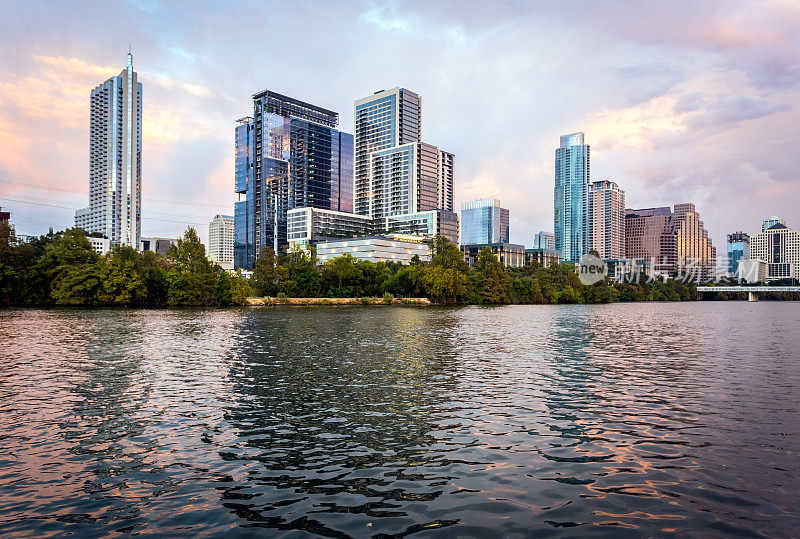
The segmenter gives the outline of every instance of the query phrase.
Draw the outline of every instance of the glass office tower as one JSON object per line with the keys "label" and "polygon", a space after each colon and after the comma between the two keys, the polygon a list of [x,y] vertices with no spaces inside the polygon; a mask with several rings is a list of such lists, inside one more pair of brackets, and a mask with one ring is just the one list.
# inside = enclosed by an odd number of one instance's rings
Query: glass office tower
{"label": "glass office tower", "polygon": [[[335,129],[338,123],[338,113],[274,92],[266,90],[254,95],[254,114],[252,120],[241,123],[237,130],[237,165],[236,190],[246,199],[237,203],[234,214],[236,235],[235,260],[238,267],[249,269],[263,247],[270,247],[277,253],[287,246],[287,211],[297,207],[309,207],[341,211],[352,211],[353,175],[353,136]],[[246,168],[250,171],[249,184],[244,181],[242,170],[244,158],[239,156],[245,146],[250,151]],[[246,130],[248,139],[243,138]]]}
{"label": "glass office tower", "polygon": [[475,244],[509,243],[509,210],[501,207],[499,200],[492,198],[463,203],[461,210],[461,245]]}
{"label": "glass office tower", "polygon": [[246,117],[239,120],[235,132],[235,190],[239,195],[239,199],[234,206],[234,268],[252,268],[255,254],[251,230],[249,224],[252,217],[253,199],[253,191],[250,187],[252,181],[253,167],[252,159],[253,151],[253,117]]}
{"label": "glass office tower", "polygon": [[739,261],[750,259],[750,238],[748,234],[740,231],[727,235],[727,241],[728,247],[727,251],[728,261],[728,272],[735,275],[737,274]]}
{"label": "glass office tower", "polygon": [[588,235],[588,190],[590,175],[590,146],[584,143],[584,133],[578,132],[560,137],[560,145],[555,152],[554,224],[555,247],[565,261],[578,261],[583,254],[589,250],[587,241]]}

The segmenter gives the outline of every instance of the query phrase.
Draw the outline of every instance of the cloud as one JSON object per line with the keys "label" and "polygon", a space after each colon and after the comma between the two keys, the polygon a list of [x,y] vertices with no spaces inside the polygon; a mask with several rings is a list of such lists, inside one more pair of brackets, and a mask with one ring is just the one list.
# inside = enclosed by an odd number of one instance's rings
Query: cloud
{"label": "cloud", "polygon": [[[134,63],[144,87],[144,214],[194,215],[201,224],[215,213],[231,213],[233,133],[236,118],[252,113],[251,94],[266,87],[340,112],[342,129],[352,131],[353,101],[379,89],[401,85],[423,96],[423,139],[456,153],[457,203],[482,196],[498,196],[511,211],[512,241],[526,243],[538,229],[552,230],[553,155],[560,134],[583,130],[592,148],[592,176],[616,180],[626,191],[630,206],[650,206],[695,201],[718,247],[731,229],[754,229],[764,215],[781,214],[799,228],[797,176],[800,158],[794,148],[800,135],[800,4],[788,1],[711,0],[699,3],[648,0],[612,3],[425,0],[325,3],[313,1],[228,4],[136,0],[128,3],[92,2],[79,6],[31,0],[12,13],[8,2],[0,7],[0,17],[8,22],[0,39],[0,171],[29,174],[85,186],[88,157],[88,94],[94,86],[122,70],[129,42],[133,43]],[[36,219],[58,225],[69,221],[69,212],[42,207]],[[147,233],[175,235],[182,225],[153,220],[144,226]],[[58,181],[38,180],[45,189],[59,185]],[[126,21],[123,25],[106,25],[107,20]]]}

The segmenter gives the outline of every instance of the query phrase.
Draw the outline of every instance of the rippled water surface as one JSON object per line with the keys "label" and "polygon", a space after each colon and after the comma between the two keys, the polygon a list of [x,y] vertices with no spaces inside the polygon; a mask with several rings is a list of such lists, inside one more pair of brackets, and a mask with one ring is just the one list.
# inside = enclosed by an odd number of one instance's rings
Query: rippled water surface
{"label": "rippled water surface", "polygon": [[391,536],[666,535],[792,535],[800,525],[800,304],[732,302],[590,306],[512,306],[497,308],[343,308],[145,311],[107,310],[0,311],[0,534],[101,536],[118,534]]}

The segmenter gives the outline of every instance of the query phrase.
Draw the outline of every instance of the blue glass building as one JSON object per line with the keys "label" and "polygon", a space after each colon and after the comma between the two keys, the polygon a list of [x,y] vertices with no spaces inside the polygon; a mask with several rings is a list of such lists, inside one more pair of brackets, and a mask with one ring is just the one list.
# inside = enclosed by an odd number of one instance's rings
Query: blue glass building
{"label": "blue glass building", "polygon": [[253,117],[247,117],[239,120],[235,132],[235,189],[241,199],[234,204],[234,268],[252,268],[255,254],[249,222],[252,214],[253,202],[252,191],[250,187],[253,170],[252,158],[253,148]]}
{"label": "blue glass building", "polygon": [[287,211],[294,208],[309,207],[348,212],[353,212],[353,136],[337,129],[338,113],[270,91],[266,90],[254,95],[254,116],[241,122],[236,131],[236,192],[245,198],[236,203],[234,218],[235,242],[234,251],[235,267],[249,270],[262,247],[270,247],[277,253],[287,246]]}
{"label": "blue glass building", "polygon": [[578,132],[560,137],[560,147],[555,150],[554,226],[555,247],[565,261],[578,261],[583,254],[588,251],[588,193],[590,174],[590,147],[584,143],[584,133]]}
{"label": "blue glass building", "polygon": [[746,260],[750,258],[750,238],[748,234],[743,232],[737,232],[727,235],[728,249],[728,272],[735,275],[737,274],[738,266],[740,260]]}
{"label": "blue glass building", "polygon": [[494,244],[509,243],[509,209],[502,208],[498,199],[483,199],[461,204],[461,245],[476,244]]}

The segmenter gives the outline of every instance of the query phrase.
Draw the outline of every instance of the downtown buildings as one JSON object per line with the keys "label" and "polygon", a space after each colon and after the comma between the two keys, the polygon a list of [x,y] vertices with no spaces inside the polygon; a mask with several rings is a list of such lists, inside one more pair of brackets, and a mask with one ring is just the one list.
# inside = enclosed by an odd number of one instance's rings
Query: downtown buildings
{"label": "downtown buildings", "polygon": [[89,206],[75,212],[75,225],[88,233],[99,233],[110,240],[111,245],[127,245],[137,248],[141,237],[141,169],[142,115],[142,86],[132,64],[132,56],[129,52],[127,56],[127,67],[117,76],[112,77],[92,90],[90,97],[90,127]]}
{"label": "downtown buildings", "polygon": [[324,241],[371,235],[399,234],[429,237],[440,234],[454,241],[458,238],[458,217],[453,211],[455,156],[421,140],[421,100],[418,94],[399,88],[379,92],[355,102],[355,137],[337,129],[338,113],[267,90],[254,95],[254,116],[240,119],[236,128],[235,188],[240,197],[234,212],[234,267],[249,269],[262,248],[269,247],[277,253],[294,245],[314,244],[324,252]]}
{"label": "downtown buildings", "polygon": [[269,247],[277,253],[287,245],[287,213],[294,208],[305,207],[344,212],[352,211],[353,161],[353,135],[337,130],[338,114],[327,109],[267,90],[253,95],[254,116],[239,120],[235,133],[235,190],[241,196],[234,209],[234,267],[250,269],[257,254],[263,247]]}

